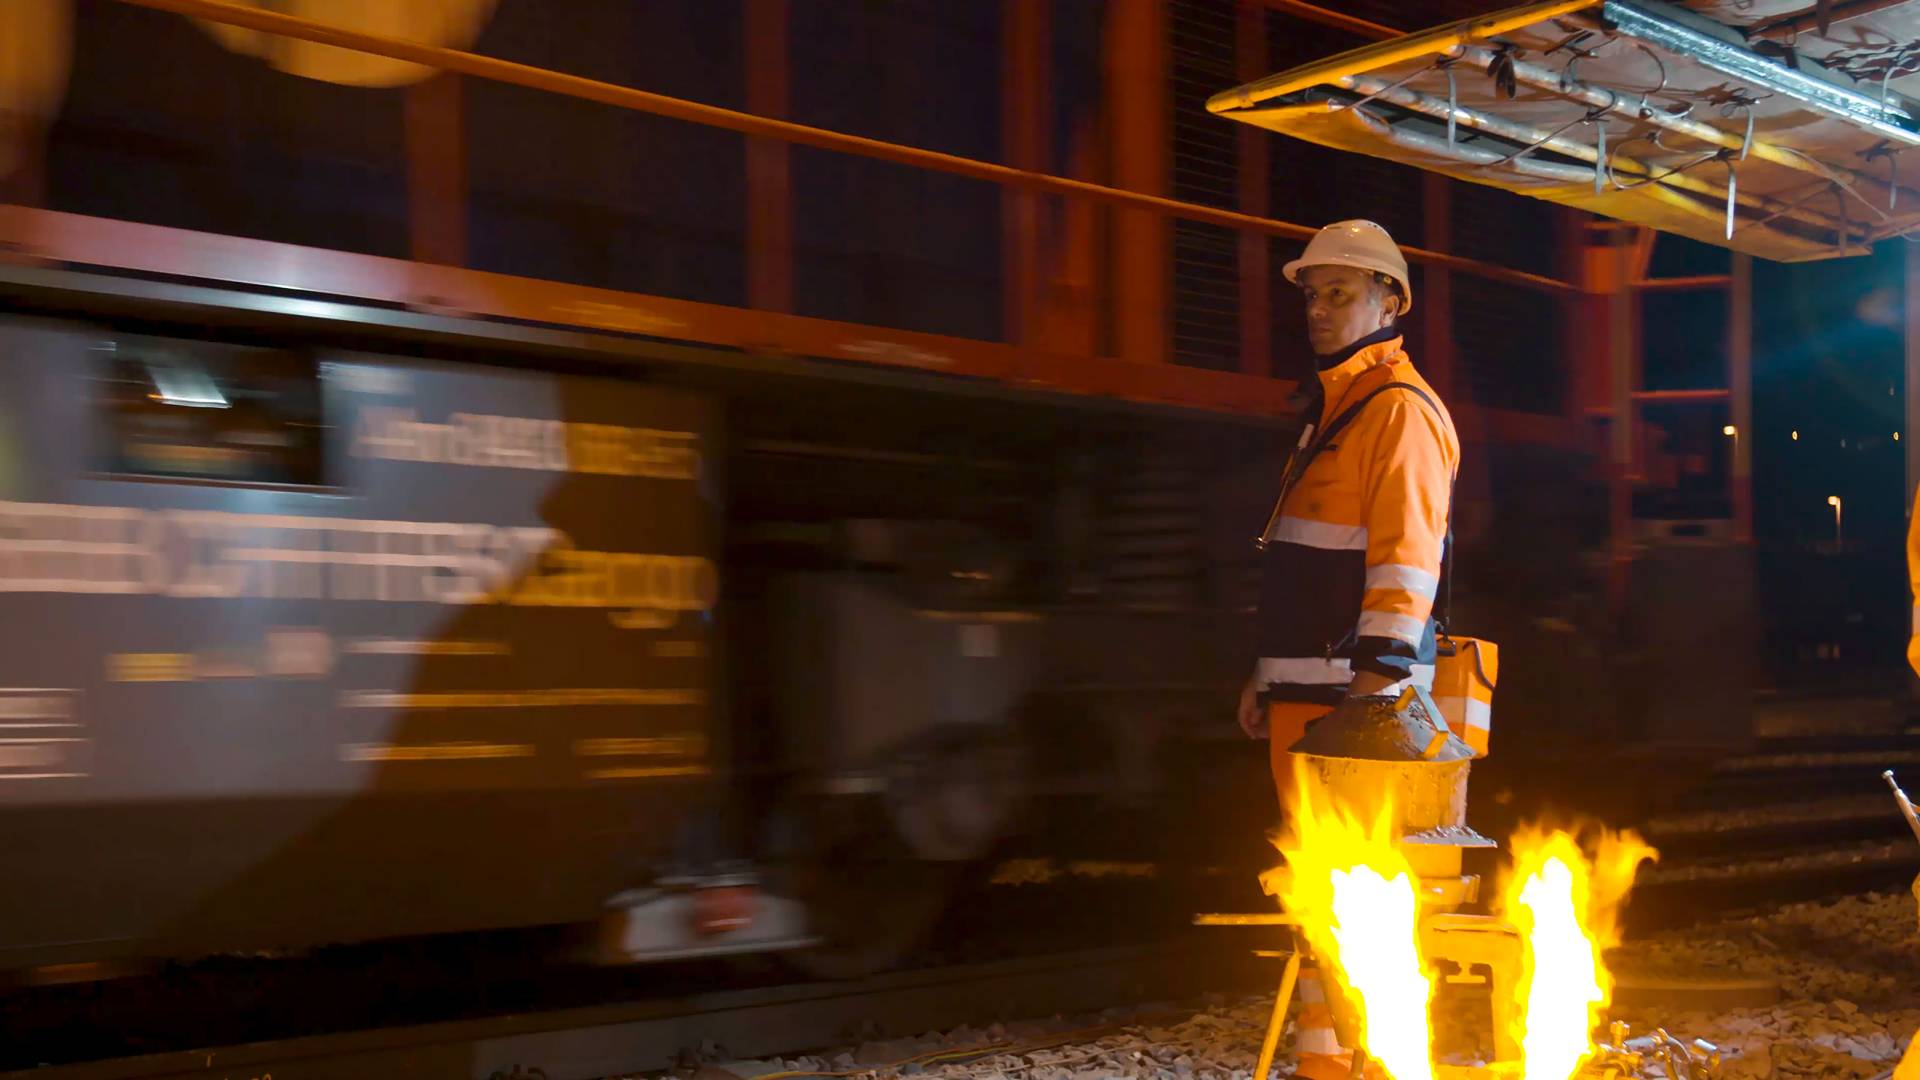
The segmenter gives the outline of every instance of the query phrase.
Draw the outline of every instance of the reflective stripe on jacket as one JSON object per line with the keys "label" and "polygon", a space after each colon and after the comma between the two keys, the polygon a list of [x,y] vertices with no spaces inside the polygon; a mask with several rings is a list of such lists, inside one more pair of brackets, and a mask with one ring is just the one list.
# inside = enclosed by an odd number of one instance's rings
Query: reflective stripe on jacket
{"label": "reflective stripe on jacket", "polygon": [[1409,390],[1391,389],[1368,402],[1307,467],[1285,496],[1266,538],[1258,628],[1260,664],[1256,674],[1273,700],[1337,703],[1355,671],[1430,684],[1434,654],[1433,607],[1439,584],[1459,444],[1450,416],[1404,352],[1402,337],[1368,346],[1319,376],[1325,396],[1315,432],[1373,390],[1389,382],[1409,383],[1428,393],[1432,406]]}

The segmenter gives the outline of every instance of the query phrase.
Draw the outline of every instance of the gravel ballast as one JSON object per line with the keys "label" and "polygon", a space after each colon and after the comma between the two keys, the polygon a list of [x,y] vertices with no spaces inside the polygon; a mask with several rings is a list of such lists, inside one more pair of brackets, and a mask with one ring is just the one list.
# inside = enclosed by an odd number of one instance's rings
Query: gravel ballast
{"label": "gravel ballast", "polygon": [[[1705,1039],[1723,1048],[1722,1076],[1734,1080],[1785,1078],[1867,1080],[1892,1072],[1920,1025],[1920,940],[1913,897],[1905,894],[1869,894],[1832,902],[1797,904],[1751,917],[1733,918],[1628,943],[1609,958],[1623,977],[1676,981],[1768,980],[1780,985],[1780,1001],[1761,1007],[1690,1011],[1679,1005],[1616,1009],[1616,1017],[1643,1033],[1658,1025],[1685,1039]],[[994,1080],[1250,1080],[1272,999],[1216,997],[1177,1005],[1145,1006],[1095,1015],[962,1028],[910,1038],[871,1040],[828,1052],[764,1061],[727,1061],[723,1047],[704,1047],[679,1075],[705,1080],[797,1080],[801,1076]],[[1461,1063],[1486,1053],[1486,1040],[1468,1033],[1485,1027],[1485,1000],[1466,992],[1438,1012],[1444,1060]],[[1290,1031],[1277,1062],[1280,1077],[1291,1072]]]}

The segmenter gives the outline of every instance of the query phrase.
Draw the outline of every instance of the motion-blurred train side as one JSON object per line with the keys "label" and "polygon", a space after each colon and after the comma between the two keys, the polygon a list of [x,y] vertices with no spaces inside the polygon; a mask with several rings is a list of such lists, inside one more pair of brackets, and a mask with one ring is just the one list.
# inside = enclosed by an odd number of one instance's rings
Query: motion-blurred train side
{"label": "motion-blurred train side", "polygon": [[[901,868],[967,865],[1039,818],[1156,819],[1183,745],[1234,749],[1222,724],[1240,670],[1237,580],[1207,580],[1245,562],[1207,558],[1208,523],[1244,517],[1232,475],[1256,477],[1274,433],[1241,423],[1182,432],[1183,461],[1157,449],[1194,422],[876,387],[818,385],[803,403],[780,380],[706,386],[653,355],[595,355],[567,334],[525,348],[465,319],[379,346],[365,322],[247,317],[209,331],[188,308],[147,302],[134,320],[98,316],[119,286],[105,277],[0,324],[0,587],[8,616],[0,665],[0,849],[11,878],[0,905],[0,961],[5,967],[265,949],[463,930],[587,923],[671,897],[680,885],[748,880],[766,908],[800,896],[812,913],[742,947],[875,935],[874,890],[905,899]],[[630,926],[623,941],[634,959],[737,946],[684,931],[681,906],[671,925]]]}

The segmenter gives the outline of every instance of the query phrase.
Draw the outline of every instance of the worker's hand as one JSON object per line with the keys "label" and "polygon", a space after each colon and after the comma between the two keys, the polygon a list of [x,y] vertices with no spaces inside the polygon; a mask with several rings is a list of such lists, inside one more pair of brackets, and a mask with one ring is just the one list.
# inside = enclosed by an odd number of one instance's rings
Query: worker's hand
{"label": "worker's hand", "polygon": [[1369,671],[1359,671],[1353,675],[1348,691],[1348,697],[1361,697],[1374,696],[1385,692],[1396,680]]}
{"label": "worker's hand", "polygon": [[1268,727],[1264,710],[1260,707],[1259,694],[1260,689],[1257,678],[1250,678],[1244,687],[1240,697],[1238,711],[1238,722],[1249,739],[1264,739],[1268,737]]}

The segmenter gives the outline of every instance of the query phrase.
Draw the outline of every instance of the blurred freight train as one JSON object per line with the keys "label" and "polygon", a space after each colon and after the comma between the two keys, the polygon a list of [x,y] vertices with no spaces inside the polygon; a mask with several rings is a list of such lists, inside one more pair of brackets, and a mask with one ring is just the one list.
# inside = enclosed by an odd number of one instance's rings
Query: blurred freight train
{"label": "blurred freight train", "polygon": [[[520,329],[497,343],[484,323],[416,317],[379,352],[376,311],[323,320],[256,317],[208,331],[203,296],[195,305],[141,300],[137,321],[13,316],[0,325],[0,587],[8,615],[0,671],[0,850],[11,879],[0,903],[0,964],[22,966],[613,919],[612,945],[634,958],[886,937],[876,963],[934,912],[955,867],[983,859],[1048,796],[1083,796],[1078,814],[1157,810],[1181,741],[1223,742],[1242,662],[1234,605],[1201,603],[1208,521],[1239,522],[1225,464],[1266,460],[1272,433],[1258,425],[1180,422],[1034,403],[814,383],[804,402],[764,374],[730,389],[689,385],[683,350]],[[758,925],[705,938],[693,932],[712,888],[759,883]],[[62,290],[16,292],[19,303],[127,309],[126,281],[61,274]],[[1176,432],[1186,458],[1155,453]],[[1069,604],[1076,587],[1108,602]]]}

